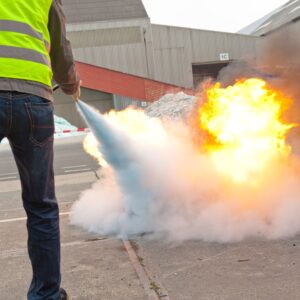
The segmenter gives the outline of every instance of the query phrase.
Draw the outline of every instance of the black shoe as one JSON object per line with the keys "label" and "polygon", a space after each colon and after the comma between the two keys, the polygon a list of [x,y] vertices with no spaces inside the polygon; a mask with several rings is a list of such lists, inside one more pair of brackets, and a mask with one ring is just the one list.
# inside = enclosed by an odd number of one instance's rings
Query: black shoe
{"label": "black shoe", "polygon": [[62,288],[60,288],[60,300],[68,300],[69,299],[67,294],[65,290]]}

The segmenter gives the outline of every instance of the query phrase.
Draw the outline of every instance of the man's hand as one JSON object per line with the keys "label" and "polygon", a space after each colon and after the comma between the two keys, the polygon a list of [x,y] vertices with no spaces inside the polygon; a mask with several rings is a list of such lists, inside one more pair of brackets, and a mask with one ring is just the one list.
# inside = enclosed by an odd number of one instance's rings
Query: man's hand
{"label": "man's hand", "polygon": [[80,81],[78,87],[77,91],[72,95],[72,97],[74,101],[78,101],[80,99],[81,93],[81,85],[82,81]]}

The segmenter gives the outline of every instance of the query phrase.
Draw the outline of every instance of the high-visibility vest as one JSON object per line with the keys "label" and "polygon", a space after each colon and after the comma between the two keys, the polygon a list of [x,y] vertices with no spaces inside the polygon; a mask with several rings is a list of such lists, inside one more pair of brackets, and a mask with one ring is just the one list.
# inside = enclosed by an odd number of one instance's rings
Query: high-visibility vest
{"label": "high-visibility vest", "polygon": [[0,77],[5,78],[10,78],[28,80],[41,83],[51,87],[52,73],[49,53],[50,49],[50,35],[48,29],[48,19],[49,13],[53,0],[1,0],[0,11]]}

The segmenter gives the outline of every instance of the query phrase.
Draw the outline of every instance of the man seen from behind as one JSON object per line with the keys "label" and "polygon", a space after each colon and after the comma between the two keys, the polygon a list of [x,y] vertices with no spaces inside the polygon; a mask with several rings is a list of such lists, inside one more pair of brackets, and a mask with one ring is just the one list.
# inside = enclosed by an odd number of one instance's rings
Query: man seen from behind
{"label": "man seen from behind", "polygon": [[27,215],[28,249],[33,275],[27,296],[28,300],[68,300],[67,294],[60,286],[61,279],[60,270],[60,244],[59,211],[55,195],[53,165],[53,145],[54,123],[52,87],[53,78],[63,91],[77,100],[80,95],[80,80],[75,68],[71,47],[66,35],[62,5],[60,0],[1,0],[0,13],[0,142],[4,137],[8,139],[15,159],[21,180],[23,205]]}

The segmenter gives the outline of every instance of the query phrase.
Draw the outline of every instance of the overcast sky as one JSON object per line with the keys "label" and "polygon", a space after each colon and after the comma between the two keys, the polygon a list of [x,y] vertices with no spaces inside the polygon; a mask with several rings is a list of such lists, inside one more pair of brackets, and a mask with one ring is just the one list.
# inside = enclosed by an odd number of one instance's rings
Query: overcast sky
{"label": "overcast sky", "polygon": [[236,32],[260,18],[264,16],[280,6],[288,2],[288,0],[203,0],[142,0],[145,6],[152,23],[184,27],[213,30],[219,31]]}

